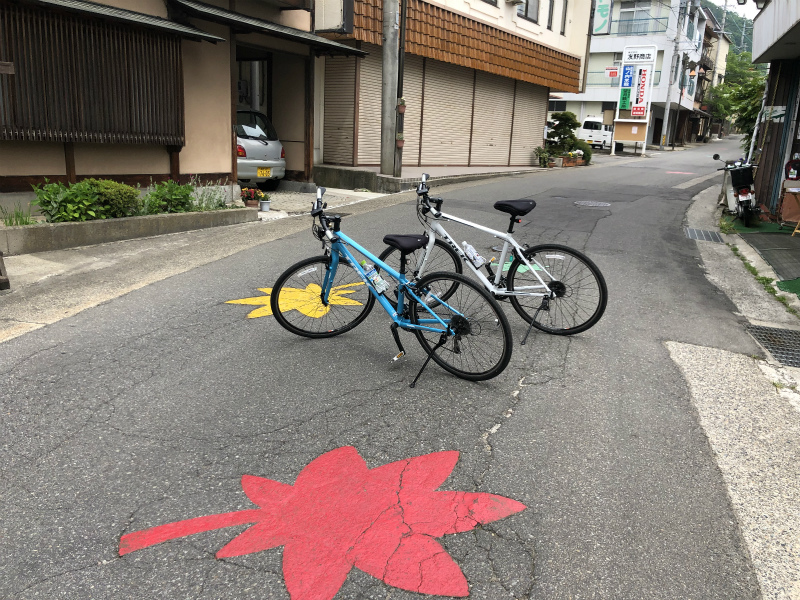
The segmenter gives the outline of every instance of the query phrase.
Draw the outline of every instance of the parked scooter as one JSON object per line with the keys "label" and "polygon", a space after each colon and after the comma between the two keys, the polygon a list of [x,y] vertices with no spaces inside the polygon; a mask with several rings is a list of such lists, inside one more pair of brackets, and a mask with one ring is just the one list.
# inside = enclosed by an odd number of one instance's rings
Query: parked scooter
{"label": "parked scooter", "polygon": [[[726,198],[728,211],[740,219],[745,226],[749,227],[757,221],[760,210],[757,204],[753,188],[753,165],[746,163],[744,159],[722,161],[726,165],[718,170],[724,170],[723,189]],[[721,160],[719,154],[713,154],[713,160]]]}

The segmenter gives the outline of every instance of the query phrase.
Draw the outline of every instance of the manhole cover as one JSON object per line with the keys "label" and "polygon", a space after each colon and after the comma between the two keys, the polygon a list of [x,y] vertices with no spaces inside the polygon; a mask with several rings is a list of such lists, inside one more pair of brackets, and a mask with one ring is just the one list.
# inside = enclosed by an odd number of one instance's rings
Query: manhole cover
{"label": "manhole cover", "polygon": [[774,358],[786,366],[800,367],[800,331],[772,328],[762,326],[748,325],[747,330],[754,338],[772,354]]}
{"label": "manhole cover", "polygon": [[685,232],[686,236],[690,239],[720,243],[724,243],[724,242],[718,232],[712,231],[695,229],[686,227]]}
{"label": "manhole cover", "polygon": [[598,207],[608,207],[612,205],[606,202],[594,201],[575,201],[574,204],[579,206]]}

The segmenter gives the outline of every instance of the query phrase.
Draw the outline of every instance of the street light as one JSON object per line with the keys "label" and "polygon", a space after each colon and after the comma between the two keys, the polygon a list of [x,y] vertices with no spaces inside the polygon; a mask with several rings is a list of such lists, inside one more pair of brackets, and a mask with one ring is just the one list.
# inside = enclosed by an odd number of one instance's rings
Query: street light
{"label": "street light", "polygon": [[756,5],[759,10],[763,9],[766,3],[766,0],[755,0],[755,3]]}

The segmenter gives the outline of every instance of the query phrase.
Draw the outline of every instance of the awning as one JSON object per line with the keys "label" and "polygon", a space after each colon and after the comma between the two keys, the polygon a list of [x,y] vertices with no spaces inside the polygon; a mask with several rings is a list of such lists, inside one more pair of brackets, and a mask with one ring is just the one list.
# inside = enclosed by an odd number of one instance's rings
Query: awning
{"label": "awning", "polygon": [[24,3],[43,6],[93,16],[107,20],[148,28],[190,39],[208,41],[213,43],[226,41],[222,38],[210,34],[190,26],[152,15],[127,10],[105,5],[79,0],[23,0]]}
{"label": "awning", "polygon": [[317,54],[333,54],[358,56],[362,57],[368,54],[363,51],[322,37],[312,33],[266,21],[240,13],[227,10],[211,5],[193,0],[170,0],[171,4],[179,8],[189,15],[195,17],[229,26],[234,30],[240,32],[261,33],[296,42],[312,47]]}

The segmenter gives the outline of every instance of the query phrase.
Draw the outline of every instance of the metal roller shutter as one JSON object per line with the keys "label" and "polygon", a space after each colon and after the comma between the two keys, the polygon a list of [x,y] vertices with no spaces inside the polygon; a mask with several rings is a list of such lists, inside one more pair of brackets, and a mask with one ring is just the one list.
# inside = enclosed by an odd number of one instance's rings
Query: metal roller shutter
{"label": "metal roller shutter", "polygon": [[422,57],[406,54],[404,65],[403,91],[406,102],[406,111],[404,115],[404,134],[403,165],[414,166],[419,165],[419,155],[420,127],[422,112],[422,102],[423,62]]}
{"label": "metal roller shutter", "polygon": [[543,144],[544,126],[545,128],[549,92],[548,88],[525,82],[517,82],[512,134],[510,166],[529,166],[537,163],[534,153],[534,149]]}
{"label": "metal roller shutter", "polygon": [[356,69],[357,59],[349,57],[327,57],[325,67],[324,120],[323,139],[323,163],[353,166],[355,114],[355,95]]}
{"label": "metal roller shutter", "polygon": [[512,113],[514,106],[514,79],[477,71],[475,83],[475,94],[470,165],[480,166],[493,165],[508,165],[512,122]]}
{"label": "metal roller shutter", "polygon": [[360,73],[359,94],[358,99],[359,105],[358,128],[358,165],[380,165],[381,125],[382,67],[381,47],[364,43],[362,49],[370,54],[361,60]]}
{"label": "metal roller shutter", "polygon": [[421,165],[468,165],[469,145],[472,110],[473,71],[462,67],[433,60],[426,60],[425,76],[421,160]]}

